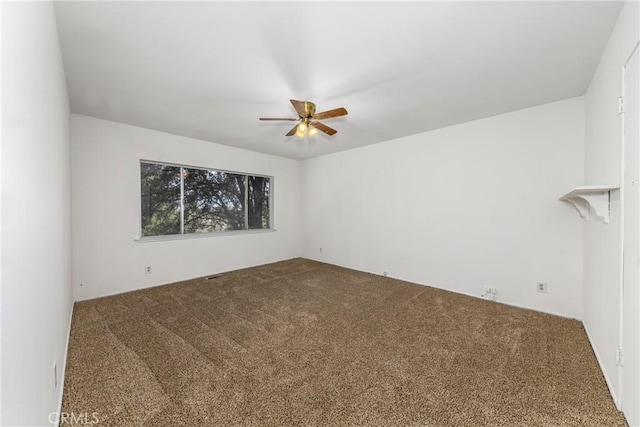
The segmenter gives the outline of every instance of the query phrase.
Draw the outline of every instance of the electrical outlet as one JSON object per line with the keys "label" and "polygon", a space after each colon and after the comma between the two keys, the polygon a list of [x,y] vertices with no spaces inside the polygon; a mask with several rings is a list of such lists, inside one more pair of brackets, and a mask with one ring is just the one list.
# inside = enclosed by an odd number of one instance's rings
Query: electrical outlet
{"label": "electrical outlet", "polygon": [[320,254],[321,253],[323,252],[323,248],[321,246],[319,249]]}
{"label": "electrical outlet", "polygon": [[152,267],[150,266],[145,266],[145,274],[151,274],[152,270]]}
{"label": "electrical outlet", "polygon": [[383,276],[386,277],[388,276],[388,271],[383,271]]}
{"label": "electrical outlet", "polygon": [[543,282],[538,282],[537,285],[537,292],[542,293],[547,293],[547,283]]}

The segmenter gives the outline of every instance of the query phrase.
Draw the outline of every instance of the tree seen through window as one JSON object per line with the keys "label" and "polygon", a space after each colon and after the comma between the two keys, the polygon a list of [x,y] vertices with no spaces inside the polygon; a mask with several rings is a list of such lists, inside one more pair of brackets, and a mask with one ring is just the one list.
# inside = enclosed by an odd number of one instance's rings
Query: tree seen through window
{"label": "tree seen through window", "polygon": [[184,167],[160,164],[141,162],[142,224],[142,236],[152,236],[178,234],[218,232],[222,231],[270,228],[270,177],[254,176],[216,170]]}

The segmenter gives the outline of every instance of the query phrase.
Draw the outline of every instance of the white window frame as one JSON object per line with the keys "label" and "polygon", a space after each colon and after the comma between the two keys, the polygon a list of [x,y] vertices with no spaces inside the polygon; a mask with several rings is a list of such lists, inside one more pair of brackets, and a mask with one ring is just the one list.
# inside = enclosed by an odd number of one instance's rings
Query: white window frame
{"label": "white window frame", "polygon": [[[138,162],[138,231],[137,236],[134,240],[138,242],[151,242],[216,237],[240,235],[269,233],[277,231],[274,225],[274,176],[255,173],[242,172],[210,167],[188,165],[176,163],[144,159],[139,159]],[[143,163],[191,169],[207,170],[240,175],[245,175],[245,198],[244,202],[245,214],[245,229],[241,230],[225,230],[202,233],[184,233],[167,235],[149,236],[142,236],[142,192],[140,184],[140,167]],[[269,178],[269,228],[263,229],[248,229],[248,178],[250,176]],[[180,201],[181,209],[180,213],[181,231],[184,231],[184,177],[181,176],[181,197]]]}

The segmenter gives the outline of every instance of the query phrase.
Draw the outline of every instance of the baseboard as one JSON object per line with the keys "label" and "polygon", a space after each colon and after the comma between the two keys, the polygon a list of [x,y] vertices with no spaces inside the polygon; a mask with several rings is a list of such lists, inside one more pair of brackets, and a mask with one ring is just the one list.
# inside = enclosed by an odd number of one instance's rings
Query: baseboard
{"label": "baseboard", "polygon": [[[568,319],[582,321],[582,319],[565,314],[539,308],[536,308],[498,299],[491,302],[493,302],[518,308],[537,312]],[[484,299],[478,294],[469,293],[462,291],[448,288],[428,283],[430,284],[415,281],[415,280],[404,278],[400,276],[385,276],[391,279],[399,280],[423,286],[427,286],[432,288],[480,299]],[[380,276],[379,273],[361,269],[350,266],[339,264],[316,258],[303,256],[302,258],[322,263],[336,266],[374,275]]]}
{"label": "baseboard", "polygon": [[588,339],[597,361],[606,383],[612,397],[615,405],[618,410],[621,410],[620,404],[621,404],[620,400],[612,383],[608,374],[605,369],[603,364],[602,359],[597,349],[586,325],[582,322],[585,331]]}
{"label": "baseboard", "polygon": [[169,282],[165,282],[146,285],[139,287],[129,289],[103,293],[79,298],[74,295],[74,302],[79,302],[88,301],[120,295],[142,290],[159,287],[171,285],[188,281],[195,280],[211,276],[231,273],[235,271],[250,268],[258,267],[271,264],[291,260],[291,259],[302,258],[300,257],[294,257],[290,258],[286,258],[279,260],[253,264],[236,268],[229,270],[218,271],[204,275],[190,276],[185,278],[173,280]]}
{"label": "baseboard", "polygon": [[[69,318],[65,348],[62,364],[60,385],[60,389],[57,407],[57,414],[61,414],[66,373],[67,359],[68,352],[70,339],[71,328],[73,315],[73,311],[75,302],[72,302],[71,309],[69,314]],[[57,421],[56,426],[60,426],[59,425],[60,416]]]}
{"label": "baseboard", "polygon": [[[514,307],[546,314],[554,316],[568,319],[575,320],[582,322],[582,319],[567,315],[567,314],[560,313],[550,310],[546,310],[538,308],[534,308],[514,303],[503,301],[495,301],[495,302]],[[471,296],[475,296],[477,295],[464,294]]]}

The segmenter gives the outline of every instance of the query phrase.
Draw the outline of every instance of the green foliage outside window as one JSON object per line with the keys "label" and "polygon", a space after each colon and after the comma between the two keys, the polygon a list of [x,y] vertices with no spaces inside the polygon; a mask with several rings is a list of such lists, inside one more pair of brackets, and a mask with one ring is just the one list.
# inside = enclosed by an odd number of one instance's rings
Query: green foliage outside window
{"label": "green foliage outside window", "polygon": [[216,170],[184,167],[170,165],[141,162],[141,174],[142,236],[150,236],[228,231],[233,230],[262,229],[270,229],[270,198],[271,182],[269,177],[247,175]]}

